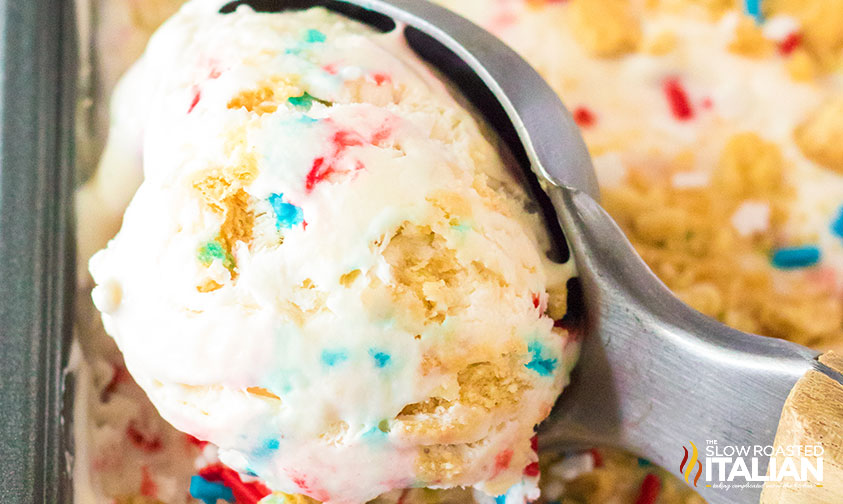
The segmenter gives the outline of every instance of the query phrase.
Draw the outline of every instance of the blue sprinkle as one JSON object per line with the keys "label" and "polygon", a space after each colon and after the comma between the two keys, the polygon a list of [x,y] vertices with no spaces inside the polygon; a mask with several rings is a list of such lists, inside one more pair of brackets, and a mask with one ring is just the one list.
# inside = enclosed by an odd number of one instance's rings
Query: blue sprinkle
{"label": "blue sprinkle", "polygon": [[349,358],[345,351],[332,351],[324,350],[321,355],[321,359],[324,364],[329,367],[332,367],[345,361]]}
{"label": "blue sprinkle", "polygon": [[775,251],[772,257],[771,261],[774,267],[781,269],[793,269],[804,268],[816,265],[820,260],[821,256],[821,252],[817,246],[801,246],[795,247],[781,248]]}
{"label": "blue sprinkle", "polygon": [[831,230],[837,237],[843,238],[843,206],[841,206],[835,219],[831,225]]}
{"label": "blue sprinkle", "polygon": [[297,121],[303,124],[311,124],[319,122],[319,120],[306,115],[302,115]]}
{"label": "blue sprinkle", "polygon": [[191,477],[189,489],[190,495],[194,498],[202,501],[206,504],[216,504],[220,499],[233,504],[235,501],[232,490],[221,483],[209,482],[200,476],[196,475]]}
{"label": "blue sprinkle", "polygon": [[383,368],[388,365],[392,357],[387,353],[375,350],[376,349],[370,349],[369,352],[370,356],[374,359],[376,368]]}
{"label": "blue sprinkle", "polygon": [[270,438],[271,439],[267,439],[264,443],[264,447],[268,450],[276,450],[279,448],[280,444],[278,439],[274,439]]}
{"label": "blue sprinkle", "polygon": [[326,35],[320,31],[315,29],[309,29],[305,34],[304,40],[308,43],[321,43],[326,41]]}
{"label": "blue sprinkle", "polygon": [[503,495],[496,496],[495,499],[495,504],[505,504],[506,502],[506,494],[501,494]]}
{"label": "blue sprinkle", "polygon": [[291,204],[283,202],[283,193],[272,193],[268,199],[273,209],[276,216],[276,225],[277,229],[286,228],[291,228],[303,222],[303,212],[301,208]]}
{"label": "blue sprinkle", "polygon": [[543,346],[538,341],[534,341],[528,344],[528,349],[532,356],[531,361],[525,366],[543,376],[550,376],[556,368],[557,363],[557,359],[543,357]]}
{"label": "blue sprinkle", "polygon": [[251,469],[247,467],[244,472],[247,475],[253,477],[258,477],[258,474]]}
{"label": "blue sprinkle", "polygon": [[744,0],[744,4],[746,13],[754,18],[759,23],[763,22],[763,15],[761,11],[761,6],[762,0]]}
{"label": "blue sprinkle", "polygon": [[651,462],[648,460],[644,458],[638,458],[637,461],[639,467],[647,467],[651,465]]}

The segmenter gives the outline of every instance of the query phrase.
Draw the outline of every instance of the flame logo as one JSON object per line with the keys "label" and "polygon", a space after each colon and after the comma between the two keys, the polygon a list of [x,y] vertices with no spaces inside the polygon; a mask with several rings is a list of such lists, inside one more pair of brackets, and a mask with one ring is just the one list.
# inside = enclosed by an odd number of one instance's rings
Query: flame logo
{"label": "flame logo", "polygon": [[690,476],[696,464],[697,468],[697,472],[693,480],[694,487],[696,487],[702,472],[702,467],[701,463],[698,459],[698,451],[696,445],[690,441],[689,442],[692,447],[692,451],[690,454],[690,461],[689,458],[689,452],[687,448],[683,446],[684,456],[680,465],[680,473],[684,475],[684,480],[690,484]]}

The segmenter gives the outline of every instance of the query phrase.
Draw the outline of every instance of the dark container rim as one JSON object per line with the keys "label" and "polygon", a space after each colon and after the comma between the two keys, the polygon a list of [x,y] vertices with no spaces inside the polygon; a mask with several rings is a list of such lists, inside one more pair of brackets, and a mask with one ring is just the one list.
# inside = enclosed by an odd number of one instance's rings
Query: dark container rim
{"label": "dark container rim", "polygon": [[73,225],[73,146],[77,50],[74,3],[68,0],[0,0],[0,461],[0,501],[4,503],[69,503],[73,499],[70,478],[70,436],[64,435],[70,429],[70,401],[65,400],[64,374],[72,333],[75,251]]}

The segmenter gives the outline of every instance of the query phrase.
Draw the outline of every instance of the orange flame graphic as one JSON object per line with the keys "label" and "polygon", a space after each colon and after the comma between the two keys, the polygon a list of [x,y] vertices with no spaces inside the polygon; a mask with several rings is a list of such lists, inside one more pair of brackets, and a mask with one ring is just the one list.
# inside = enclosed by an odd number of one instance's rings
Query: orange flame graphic
{"label": "orange flame graphic", "polygon": [[696,487],[702,471],[702,467],[701,463],[698,459],[698,451],[696,445],[690,441],[689,442],[692,447],[692,451],[690,454],[690,461],[689,458],[689,452],[687,448],[683,446],[684,456],[680,465],[680,473],[684,475],[685,482],[690,484],[690,476],[696,464],[697,471],[692,484]]}

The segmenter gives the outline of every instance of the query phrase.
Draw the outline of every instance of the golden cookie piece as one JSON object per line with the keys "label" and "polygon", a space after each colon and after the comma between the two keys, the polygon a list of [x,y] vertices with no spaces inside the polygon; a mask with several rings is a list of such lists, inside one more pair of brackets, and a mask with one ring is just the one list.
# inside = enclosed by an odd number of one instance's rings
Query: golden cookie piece
{"label": "golden cookie piece", "polygon": [[759,59],[767,56],[773,52],[773,42],[764,37],[760,26],[756,23],[754,19],[748,16],[742,16],[739,21],[735,31],[734,38],[728,46],[729,52],[751,58]]}
{"label": "golden cookie piece", "polygon": [[642,36],[640,22],[628,0],[572,0],[570,7],[570,27],[575,38],[592,56],[604,58],[616,57],[633,52],[638,49]]}
{"label": "golden cookie piece", "polygon": [[838,96],[824,104],[809,115],[807,119],[794,130],[794,139],[805,156],[828,169],[843,173],[843,96]]}

